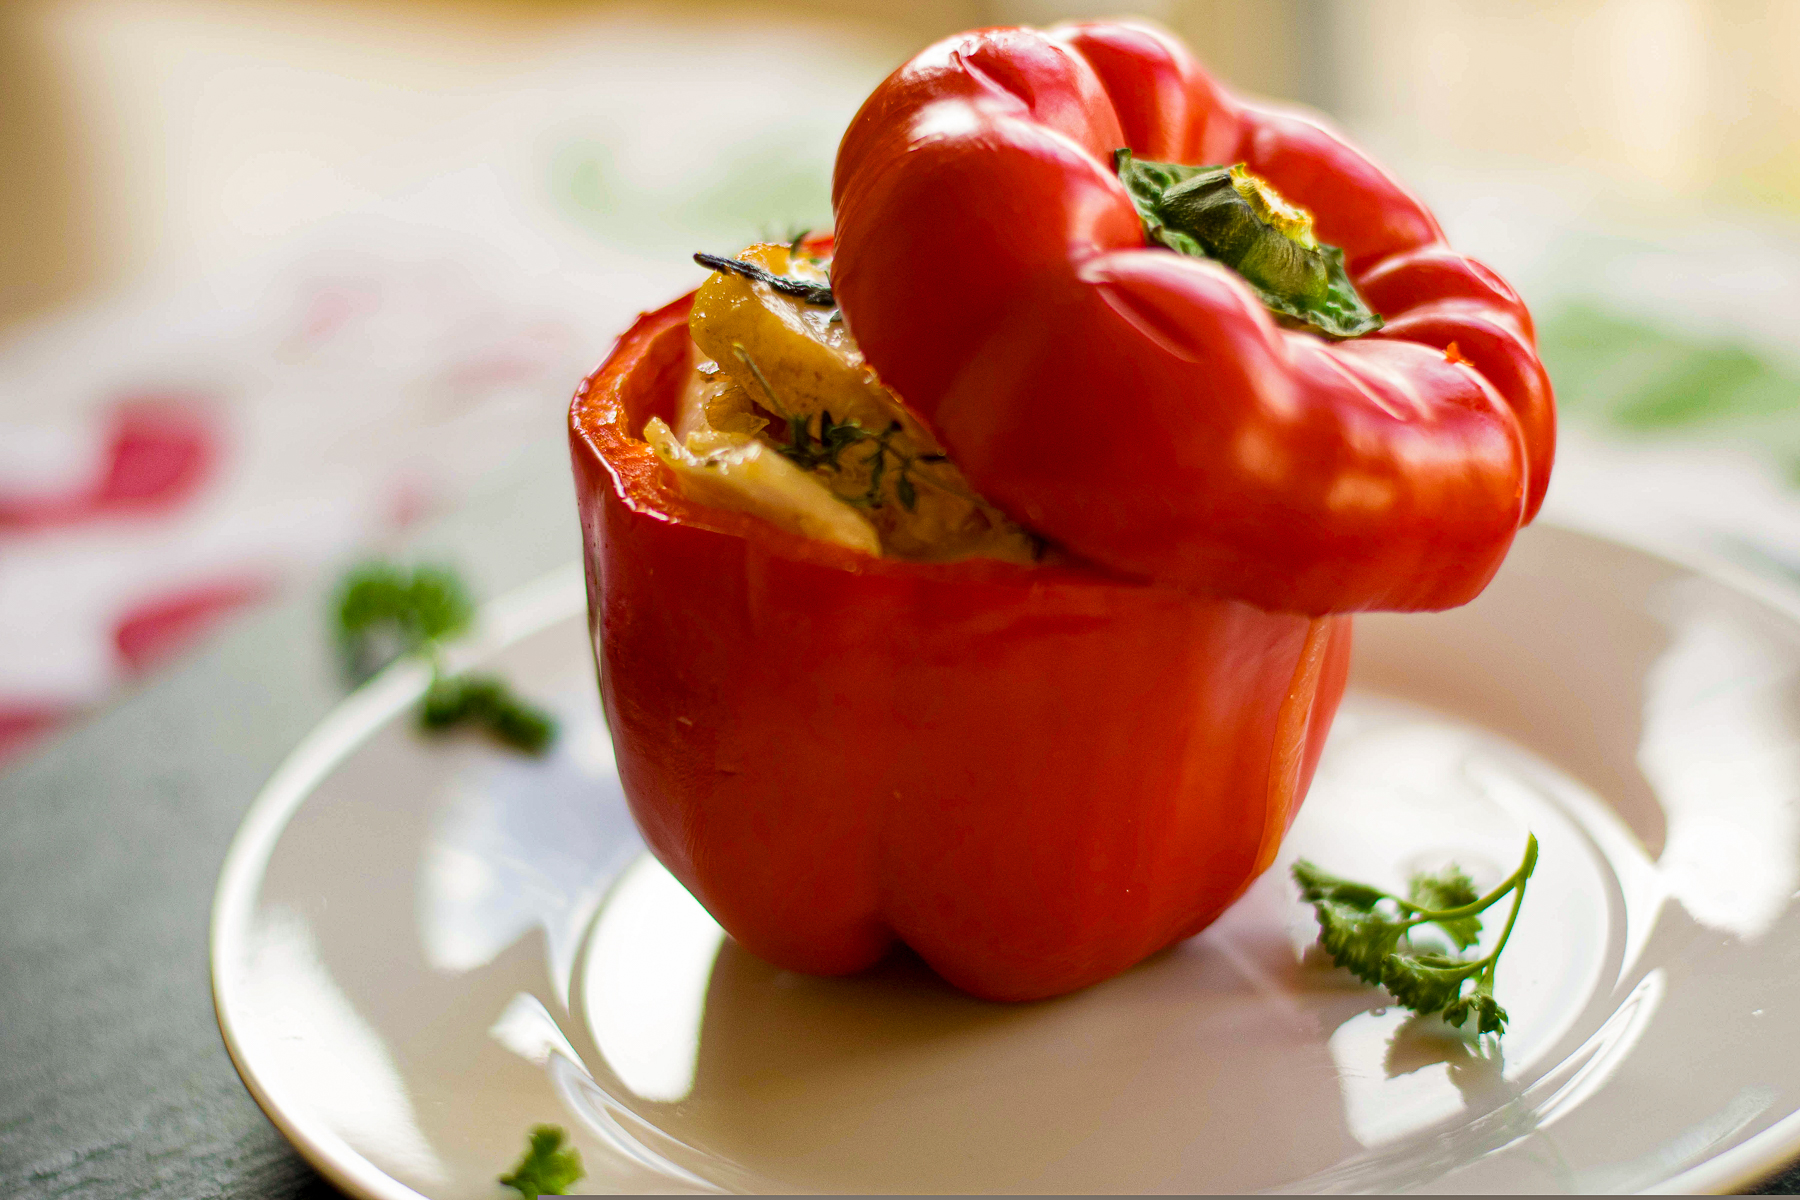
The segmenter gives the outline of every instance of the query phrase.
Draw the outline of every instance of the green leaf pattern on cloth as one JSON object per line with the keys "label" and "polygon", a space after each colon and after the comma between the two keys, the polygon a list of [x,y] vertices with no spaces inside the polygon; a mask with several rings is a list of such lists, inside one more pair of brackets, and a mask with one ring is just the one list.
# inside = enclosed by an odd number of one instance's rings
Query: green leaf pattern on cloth
{"label": "green leaf pattern on cloth", "polygon": [[1564,306],[1542,324],[1538,344],[1556,390],[1559,410],[1576,419],[1609,427],[1613,432],[1639,436],[1665,434],[1752,443],[1777,456],[1800,482],[1800,376],[1739,341],[1675,331],[1585,301]]}

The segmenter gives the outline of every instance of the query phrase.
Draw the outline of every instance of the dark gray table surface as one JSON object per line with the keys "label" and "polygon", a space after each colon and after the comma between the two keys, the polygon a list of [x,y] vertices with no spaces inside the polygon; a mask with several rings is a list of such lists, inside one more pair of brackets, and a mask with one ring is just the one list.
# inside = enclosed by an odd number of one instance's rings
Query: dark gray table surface
{"label": "dark gray table surface", "polygon": [[[344,693],[322,623],[327,584],[321,579],[235,625],[152,683],[25,758],[0,778],[0,1197],[321,1197],[335,1195],[267,1121],[241,1084],[223,1048],[213,1017],[207,959],[208,920],[217,871],[244,811],[278,762]],[[492,487],[409,549],[409,554],[458,562],[485,596],[519,585],[575,557],[579,545],[560,444],[547,441],[503,473]],[[1800,1168],[1792,1168],[1762,1189],[1779,1195],[1800,1192]]]}
{"label": "dark gray table surface", "polygon": [[[265,1118],[239,1080],[214,1022],[208,962],[208,923],[218,870],[244,812],[274,768],[345,693],[324,622],[331,579],[298,585],[284,601],[238,621],[171,670],[13,765],[0,778],[0,1197],[286,1198],[336,1196]],[[406,546],[405,557],[456,562],[483,597],[516,587],[579,556],[579,538],[562,442],[546,440],[506,468],[460,512]]]}

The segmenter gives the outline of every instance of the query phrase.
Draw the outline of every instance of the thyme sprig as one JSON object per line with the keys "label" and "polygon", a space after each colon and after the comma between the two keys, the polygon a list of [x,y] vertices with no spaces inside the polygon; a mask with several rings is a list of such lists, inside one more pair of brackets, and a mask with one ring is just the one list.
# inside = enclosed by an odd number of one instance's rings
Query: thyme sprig
{"label": "thyme sprig", "polygon": [[758,264],[697,251],[693,257],[695,262],[714,271],[732,273],[755,282],[763,283],[779,293],[797,298],[808,304],[828,308],[835,307],[836,303],[831,287],[827,284],[814,283],[775,274]]}
{"label": "thyme sprig", "polygon": [[[1454,864],[1435,875],[1417,874],[1410,881],[1408,897],[1402,898],[1372,886],[1331,875],[1304,859],[1295,863],[1291,871],[1305,901],[1313,905],[1320,928],[1319,941],[1334,961],[1368,983],[1383,986],[1400,1005],[1423,1015],[1441,1011],[1446,1022],[1459,1026],[1474,1016],[1479,1034],[1503,1034],[1510,1017],[1494,998],[1495,966],[1513,930],[1529,879],[1537,864],[1538,842],[1529,834],[1522,863],[1508,878],[1486,895],[1478,895],[1470,878]],[[1479,959],[1466,960],[1459,955],[1478,941],[1482,926],[1479,915],[1510,894],[1514,901],[1494,950]],[[1425,925],[1436,926],[1456,948],[1456,955],[1413,946],[1411,931]]]}
{"label": "thyme sprig", "polygon": [[[810,416],[786,409],[765,375],[742,344],[733,343],[733,352],[754,377],[770,409],[787,425],[787,443],[775,449],[807,472],[822,469],[838,472],[843,468],[842,454],[848,447],[873,442],[872,453],[861,461],[870,468],[870,482],[862,494],[852,497],[840,497],[844,502],[860,508],[880,508],[884,502],[883,491],[889,458],[898,464],[899,474],[895,484],[896,497],[908,512],[916,510],[917,489],[911,472],[916,463],[945,461],[943,454],[908,455],[892,447],[891,440],[904,428],[897,419],[879,434],[871,431],[854,418],[837,421],[827,409],[820,412],[818,433],[814,435]],[[932,484],[928,476],[920,476],[921,481]]]}
{"label": "thyme sprig", "polygon": [[870,439],[869,433],[854,419],[835,421],[828,409],[819,414],[819,430],[816,436],[811,433],[809,420],[805,416],[786,417],[789,433],[789,444],[782,448],[782,453],[797,465],[809,471],[821,468],[837,471],[841,469],[841,454],[849,447]]}

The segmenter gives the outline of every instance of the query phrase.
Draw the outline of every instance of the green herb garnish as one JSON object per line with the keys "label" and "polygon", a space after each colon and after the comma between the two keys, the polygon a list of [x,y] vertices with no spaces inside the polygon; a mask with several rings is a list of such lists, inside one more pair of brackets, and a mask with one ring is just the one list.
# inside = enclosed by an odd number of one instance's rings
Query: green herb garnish
{"label": "green herb garnish", "polygon": [[1127,148],[1114,154],[1114,170],[1133,201],[1148,241],[1186,255],[1214,259],[1235,271],[1277,317],[1334,338],[1350,338],[1380,329],[1383,319],[1366,305],[1345,273],[1342,249],[1318,241],[1313,235],[1311,214],[1285,201],[1264,181],[1245,170],[1243,164],[1199,166],[1136,159]]}
{"label": "green herb garnish", "polygon": [[811,433],[809,418],[784,416],[789,432],[789,443],[779,451],[802,469],[813,470],[822,467],[832,470],[840,469],[840,457],[845,449],[868,439],[871,435],[855,420],[836,421],[826,409],[819,414],[819,428],[816,436]]}
{"label": "green herb garnish", "polygon": [[895,492],[902,506],[913,512],[917,502],[917,491],[910,472],[917,461],[939,462],[945,455],[908,456],[890,446],[891,439],[903,429],[897,420],[879,435],[865,428],[853,418],[837,422],[828,410],[818,414],[818,430],[815,434],[811,416],[789,410],[782,404],[772,385],[742,344],[733,343],[734,354],[752,374],[764,396],[765,406],[787,425],[787,444],[774,447],[778,452],[804,470],[842,470],[841,454],[851,446],[873,442],[871,452],[862,462],[870,468],[870,483],[861,495],[837,498],[857,508],[880,508],[883,503],[882,489],[890,456],[899,466]]}
{"label": "green herb garnish", "polygon": [[348,671],[359,682],[403,654],[417,653],[466,629],[473,619],[474,605],[460,578],[444,567],[422,566],[408,572],[392,564],[377,562],[353,568],[340,588],[338,606],[338,638]]}
{"label": "green herb garnish", "polygon": [[499,1177],[499,1182],[518,1191],[527,1200],[535,1200],[544,1195],[564,1195],[566,1189],[581,1179],[585,1174],[579,1152],[573,1147],[562,1149],[567,1134],[561,1127],[550,1125],[537,1125],[529,1133],[527,1151],[511,1173]]}
{"label": "green herb garnish", "polygon": [[430,664],[433,676],[419,711],[419,728],[436,735],[462,726],[480,729],[507,746],[529,754],[542,754],[556,738],[555,718],[514,694],[505,682],[494,676],[447,676],[442,667],[441,644],[470,627],[475,609],[467,588],[456,574],[445,567],[421,566],[409,572],[390,563],[372,563],[354,568],[340,588],[337,606],[337,638],[347,673],[358,682],[401,656],[419,656]]}
{"label": "green herb garnish", "polygon": [[[1401,1006],[1423,1015],[1441,1011],[1446,1022],[1460,1026],[1473,1014],[1479,1034],[1503,1034],[1509,1017],[1493,995],[1496,964],[1509,939],[1538,856],[1537,839],[1529,834],[1523,860],[1515,872],[1487,895],[1478,895],[1470,878],[1454,864],[1435,875],[1414,875],[1406,898],[1328,874],[1304,859],[1295,863],[1291,872],[1304,900],[1313,905],[1320,928],[1319,941],[1337,964],[1364,981],[1384,987]],[[1483,957],[1467,961],[1459,955],[1478,941],[1482,927],[1479,915],[1511,893],[1514,899],[1505,925],[1494,949]],[[1441,932],[1459,953],[1453,954],[1413,945],[1412,930],[1429,925]],[[1473,984],[1465,995],[1464,983]]]}
{"label": "green herb garnish", "polygon": [[830,285],[814,283],[778,275],[757,264],[697,251],[693,256],[695,262],[714,271],[732,273],[753,281],[763,283],[780,293],[800,299],[808,304],[823,307],[834,307],[836,303]]}
{"label": "green herb garnish", "polygon": [[548,714],[516,697],[504,681],[495,676],[465,674],[459,676],[434,678],[423,700],[419,716],[421,727],[434,733],[469,724],[485,729],[503,743],[530,754],[542,754],[556,735],[556,724]]}

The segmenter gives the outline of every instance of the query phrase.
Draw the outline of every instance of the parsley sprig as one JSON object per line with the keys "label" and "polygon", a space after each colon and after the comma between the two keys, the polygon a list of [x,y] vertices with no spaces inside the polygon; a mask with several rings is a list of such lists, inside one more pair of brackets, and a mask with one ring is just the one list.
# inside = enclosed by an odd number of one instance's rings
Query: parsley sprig
{"label": "parsley sprig", "polygon": [[[1478,894],[1471,879],[1454,863],[1435,875],[1415,874],[1405,899],[1369,885],[1331,875],[1305,859],[1295,863],[1291,871],[1305,901],[1313,905],[1320,928],[1320,942],[1335,962],[1366,982],[1384,987],[1400,1005],[1422,1015],[1441,1012],[1446,1023],[1462,1025],[1473,1015],[1480,1034],[1503,1034],[1509,1018],[1494,996],[1495,968],[1509,939],[1539,854],[1536,838],[1529,834],[1522,863],[1509,877],[1486,895]],[[1482,928],[1480,915],[1510,894],[1513,903],[1499,938],[1489,954],[1469,961],[1461,955],[1478,941]],[[1412,932],[1423,926],[1435,927],[1455,948],[1454,954],[1412,943]]]}
{"label": "parsley sprig", "polygon": [[491,675],[448,675],[442,667],[442,643],[470,628],[476,609],[467,589],[455,573],[444,567],[422,566],[410,571],[389,563],[374,562],[353,569],[340,587],[337,606],[337,639],[348,674],[360,681],[401,656],[416,655],[428,661],[433,675],[419,712],[420,728],[434,734],[462,727],[480,729],[505,745],[528,754],[543,754],[558,732],[553,717],[517,696],[503,680]]}
{"label": "parsley sprig", "polygon": [[511,1173],[499,1177],[499,1182],[518,1191],[527,1200],[535,1200],[544,1195],[559,1196],[565,1194],[565,1189],[582,1179],[585,1173],[579,1152],[572,1147],[562,1149],[567,1134],[562,1128],[552,1125],[537,1125],[530,1131],[527,1152]]}
{"label": "parsley sprig", "polygon": [[538,756],[546,751],[556,736],[557,726],[552,716],[516,696],[505,681],[496,676],[472,674],[447,677],[437,673],[428,688],[419,711],[420,727],[437,734],[466,724],[483,730],[505,745]]}
{"label": "parsley sprig", "polygon": [[353,680],[361,681],[398,657],[441,643],[465,631],[471,625],[476,607],[462,581],[446,567],[422,565],[410,573],[388,563],[376,562],[358,566],[347,575],[339,589],[336,633],[346,667]]}

